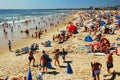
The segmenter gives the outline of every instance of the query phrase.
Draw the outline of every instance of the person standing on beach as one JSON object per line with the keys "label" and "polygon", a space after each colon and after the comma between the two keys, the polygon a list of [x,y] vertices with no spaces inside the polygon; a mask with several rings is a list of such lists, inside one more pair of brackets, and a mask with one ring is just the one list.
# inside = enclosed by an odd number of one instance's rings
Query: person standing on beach
{"label": "person standing on beach", "polygon": [[47,68],[48,62],[47,58],[48,56],[43,49],[42,53],[43,53],[41,57],[40,58],[40,64],[41,64],[43,68],[43,72],[46,70],[47,73]]}
{"label": "person standing on beach", "polygon": [[36,32],[38,28],[37,29],[37,25],[35,28],[36,28]]}
{"label": "person standing on beach", "polygon": [[9,39],[8,43],[10,53],[11,51],[11,41]]}
{"label": "person standing on beach", "polygon": [[59,49],[56,49],[56,51],[54,57],[55,61],[54,64],[56,67],[56,62],[60,67],[59,58],[59,53],[60,53]]}
{"label": "person standing on beach", "polygon": [[65,61],[65,57],[67,53],[67,51],[65,51],[64,47],[61,52],[62,57],[63,61],[64,63]]}
{"label": "person standing on beach", "polygon": [[30,49],[28,60],[29,58],[29,66],[30,66],[32,59],[33,61],[33,68],[35,66],[34,62],[35,64],[35,59],[33,55],[34,54],[32,49],[31,51]]}
{"label": "person standing on beach", "polygon": [[113,68],[113,55],[112,57],[113,53],[114,52],[112,52],[108,54],[107,57],[107,63],[106,61],[107,68],[107,72],[110,73],[110,69]]}
{"label": "person standing on beach", "polygon": [[13,32],[13,25],[11,28],[11,32]]}
{"label": "person standing on beach", "polygon": [[[93,65],[92,71],[94,74],[94,80],[99,80],[100,80],[99,73],[100,75],[100,71],[102,67],[102,64],[98,62],[94,62]],[[96,78],[97,78],[98,79],[96,79]]]}
{"label": "person standing on beach", "polygon": [[40,30],[38,34],[38,35],[39,40],[42,34],[42,31]]}

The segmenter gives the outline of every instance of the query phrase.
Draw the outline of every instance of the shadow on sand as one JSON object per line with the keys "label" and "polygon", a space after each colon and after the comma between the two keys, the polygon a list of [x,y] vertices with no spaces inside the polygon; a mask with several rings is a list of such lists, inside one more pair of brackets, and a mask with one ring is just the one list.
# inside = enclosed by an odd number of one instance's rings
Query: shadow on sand
{"label": "shadow on sand", "polygon": [[59,74],[59,72],[53,71],[52,72],[48,72],[45,74],[51,74],[55,75]]}
{"label": "shadow on sand", "polygon": [[[120,76],[120,72],[113,72],[112,75],[112,77],[108,79],[103,79],[106,80],[116,80],[116,76]],[[109,75],[104,75],[107,76],[111,76]]]}
{"label": "shadow on sand", "polygon": [[66,61],[63,63],[72,63],[72,61]]}

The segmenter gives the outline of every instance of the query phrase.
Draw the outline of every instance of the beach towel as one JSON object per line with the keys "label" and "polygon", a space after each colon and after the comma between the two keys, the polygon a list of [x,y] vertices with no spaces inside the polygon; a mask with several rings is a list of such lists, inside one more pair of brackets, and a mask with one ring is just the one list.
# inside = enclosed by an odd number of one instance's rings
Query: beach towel
{"label": "beach towel", "polygon": [[25,47],[25,53],[29,53],[29,47]]}
{"label": "beach towel", "polygon": [[94,53],[94,56],[105,56],[105,53]]}
{"label": "beach towel", "polygon": [[29,53],[29,47],[25,47],[21,49],[22,53],[25,53],[23,54],[28,53]]}
{"label": "beach towel", "polygon": [[85,49],[89,49],[91,47],[89,46],[78,46],[78,49],[82,50]]}

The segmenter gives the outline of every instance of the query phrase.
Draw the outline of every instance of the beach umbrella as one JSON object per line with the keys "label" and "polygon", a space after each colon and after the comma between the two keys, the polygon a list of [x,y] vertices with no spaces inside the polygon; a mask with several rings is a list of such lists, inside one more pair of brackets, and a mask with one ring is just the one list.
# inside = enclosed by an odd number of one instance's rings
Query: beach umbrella
{"label": "beach umbrella", "polygon": [[117,21],[115,22],[120,25],[120,20],[119,20]]}
{"label": "beach umbrella", "polygon": [[69,32],[72,33],[76,30],[77,30],[77,27],[71,24],[68,28]]}
{"label": "beach umbrella", "polygon": [[106,24],[105,21],[101,21],[100,24],[101,26]]}
{"label": "beach umbrella", "polygon": [[27,79],[25,80],[32,80],[32,74],[30,69],[29,67],[28,72]]}
{"label": "beach umbrella", "polygon": [[66,33],[66,30],[59,30],[61,31],[59,32]]}

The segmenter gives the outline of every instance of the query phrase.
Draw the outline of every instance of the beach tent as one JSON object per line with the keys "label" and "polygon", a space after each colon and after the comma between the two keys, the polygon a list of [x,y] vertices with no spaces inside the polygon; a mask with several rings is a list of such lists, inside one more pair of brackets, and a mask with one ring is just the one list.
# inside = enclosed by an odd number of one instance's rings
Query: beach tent
{"label": "beach tent", "polygon": [[72,24],[68,27],[68,31],[71,33],[74,33],[77,29],[77,27]]}
{"label": "beach tent", "polygon": [[102,26],[106,24],[105,21],[101,21],[100,24]]}
{"label": "beach tent", "polygon": [[87,42],[92,42],[93,40],[91,36],[89,35],[87,35],[84,40]]}
{"label": "beach tent", "polygon": [[29,67],[28,72],[27,79],[25,80],[32,80],[32,74],[30,69]]}

